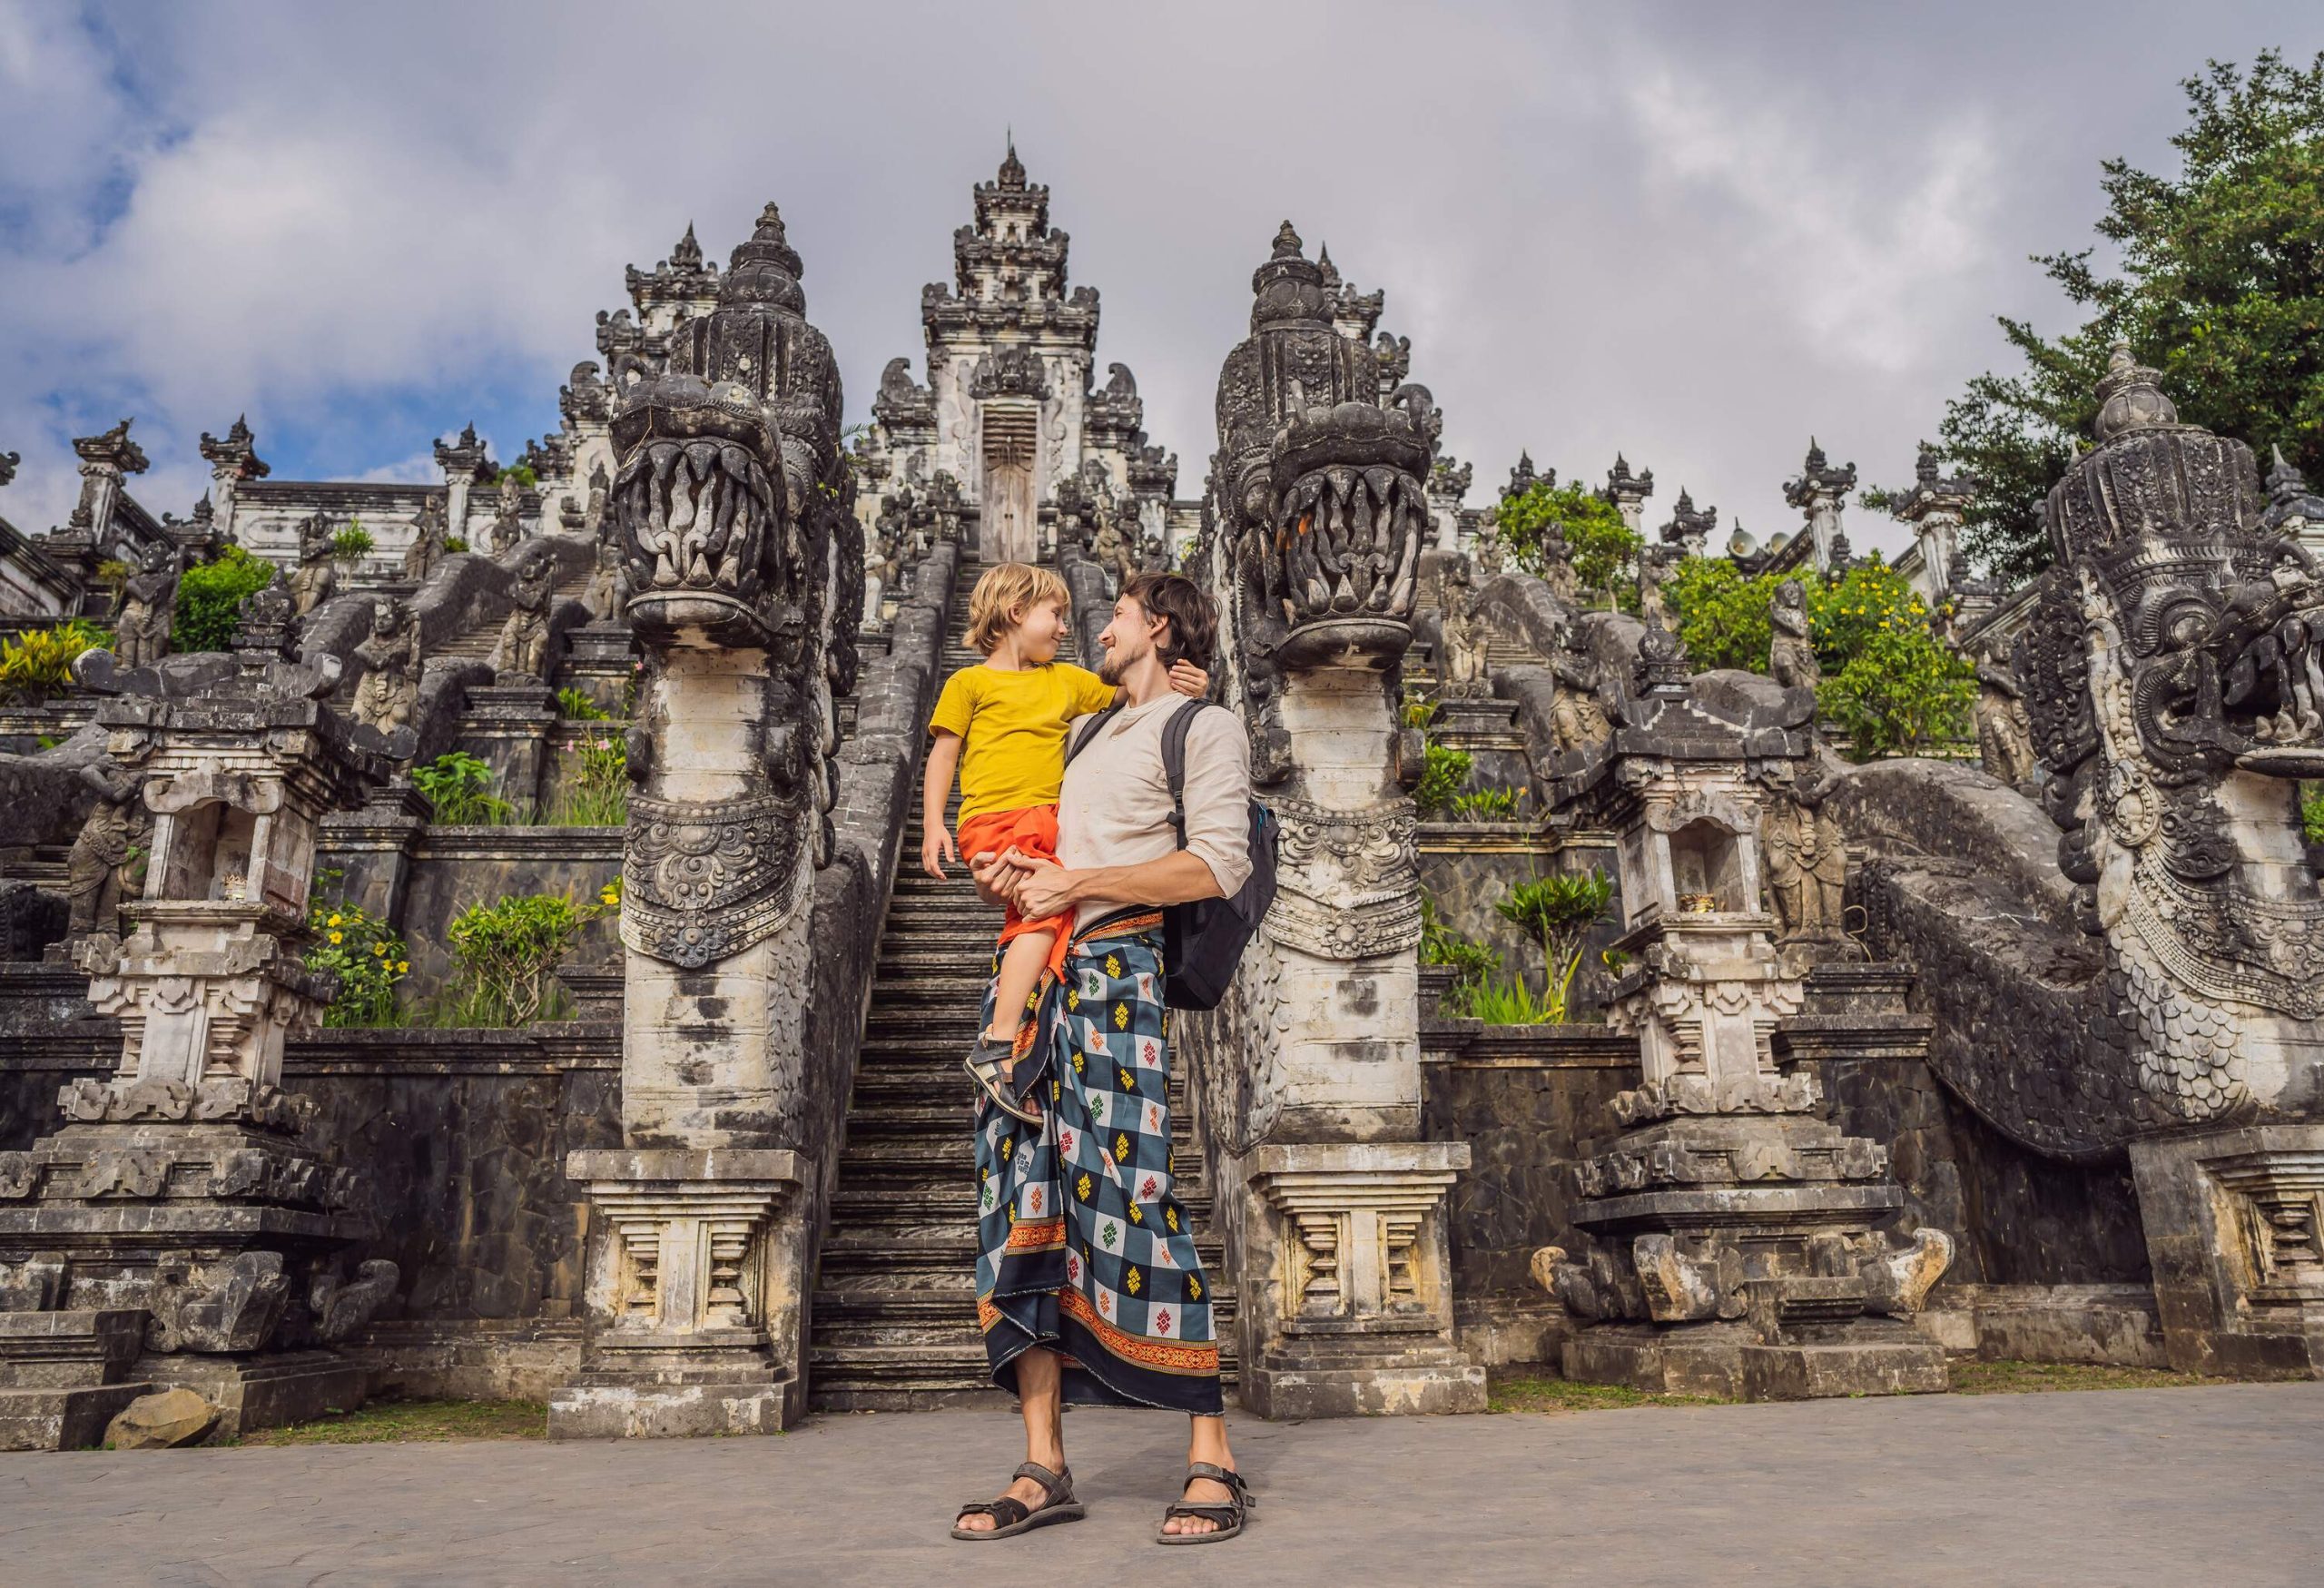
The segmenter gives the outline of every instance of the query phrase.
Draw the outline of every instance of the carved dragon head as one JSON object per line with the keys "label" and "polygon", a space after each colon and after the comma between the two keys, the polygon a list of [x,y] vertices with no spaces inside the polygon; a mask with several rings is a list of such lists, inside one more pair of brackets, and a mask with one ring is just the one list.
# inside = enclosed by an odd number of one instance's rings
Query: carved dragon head
{"label": "carved dragon head", "polygon": [[2324,1014],[2324,903],[2301,862],[2293,779],[2324,774],[2324,675],[2316,648],[2324,623],[2324,587],[2299,544],[2262,529],[2258,470],[2243,444],[2180,422],[2157,377],[2119,343],[2100,389],[2095,448],[2074,462],[2044,506],[2057,561],[2043,577],[2013,658],[2049,777],[2044,802],[2062,829],[2061,866],[2082,888],[2080,913],[2087,929],[2102,934],[2131,1017],[2125,1035],[2142,1090],[2176,1119],[2208,1120],[2235,1116],[2313,1085],[2324,1051],[2299,1030]]}
{"label": "carved dragon head", "polygon": [[814,555],[811,524],[829,520],[828,503],[844,488],[846,473],[839,450],[840,384],[831,346],[804,318],[799,255],[787,244],[778,211],[769,204],[721,281],[717,309],[675,330],[667,366],[659,372],[640,354],[617,360],[612,435],[621,462],[610,498],[633,587],[626,615],[643,644],[654,648],[684,645],[764,649],[795,666],[823,613],[828,572]]}

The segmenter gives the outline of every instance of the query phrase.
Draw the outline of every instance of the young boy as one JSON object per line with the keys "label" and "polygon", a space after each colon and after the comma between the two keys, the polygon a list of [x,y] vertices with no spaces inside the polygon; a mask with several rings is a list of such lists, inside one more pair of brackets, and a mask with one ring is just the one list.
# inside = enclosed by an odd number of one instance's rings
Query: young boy
{"label": "young boy", "polygon": [[[944,879],[942,862],[1016,849],[1032,858],[1056,859],[1057,810],[1068,726],[1077,717],[1111,706],[1118,689],[1087,669],[1053,660],[1068,622],[1070,596],[1062,579],[1050,569],[1004,562],[983,573],[970,595],[969,640],[987,659],[948,678],[930,721],[933,735],[923,779],[923,867],[933,878]],[[965,1062],[990,1101],[1020,1120],[1039,1123],[1038,1105],[1018,1102],[1008,1090],[1018,1030],[1044,966],[1061,967],[1070,915],[1025,920],[1011,906],[1000,936],[1001,953],[990,1020]],[[1182,661],[1171,669],[1173,689],[1198,696],[1207,689],[1207,673]],[[942,820],[957,767],[961,789],[957,843]]]}

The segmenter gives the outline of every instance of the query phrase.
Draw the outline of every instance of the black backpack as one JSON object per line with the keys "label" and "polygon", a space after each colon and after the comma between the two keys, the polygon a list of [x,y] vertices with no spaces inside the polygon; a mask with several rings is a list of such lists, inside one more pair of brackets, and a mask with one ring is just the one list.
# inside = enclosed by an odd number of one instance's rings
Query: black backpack
{"label": "black backpack", "polygon": [[[1232,898],[1216,897],[1164,907],[1164,1001],[1167,1007],[1196,1011],[1215,1010],[1231,983],[1243,952],[1276,893],[1278,824],[1267,807],[1254,799],[1249,804],[1251,875]],[[1161,750],[1178,849],[1186,846],[1184,800],[1187,743],[1195,715],[1209,705],[1191,700],[1174,712],[1163,728]],[[1124,706],[1118,701],[1104,712],[1068,746],[1068,764]]]}

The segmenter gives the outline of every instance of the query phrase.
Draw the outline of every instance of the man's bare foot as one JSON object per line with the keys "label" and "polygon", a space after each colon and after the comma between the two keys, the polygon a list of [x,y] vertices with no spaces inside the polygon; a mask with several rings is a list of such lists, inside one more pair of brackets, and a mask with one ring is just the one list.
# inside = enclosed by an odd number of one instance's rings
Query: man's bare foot
{"label": "man's bare foot", "polygon": [[[1181,1500],[1189,1504],[1230,1504],[1235,1499],[1234,1491],[1226,1484],[1215,1480],[1196,1477],[1188,1480]],[[1205,1534],[1217,1531],[1220,1524],[1208,1517],[1171,1517],[1165,1523],[1162,1532],[1172,1534]]]}
{"label": "man's bare foot", "polygon": [[[1048,1493],[1039,1483],[1029,1477],[1016,1479],[999,1497],[1016,1498],[1030,1511],[1039,1509],[1048,1500]],[[999,1525],[998,1519],[989,1514],[980,1513],[964,1514],[956,1518],[955,1525],[964,1530],[975,1532],[990,1531]],[[1062,1458],[1054,1463],[1044,1461],[1041,1465],[1051,1466],[1052,1471],[1062,1470]]]}

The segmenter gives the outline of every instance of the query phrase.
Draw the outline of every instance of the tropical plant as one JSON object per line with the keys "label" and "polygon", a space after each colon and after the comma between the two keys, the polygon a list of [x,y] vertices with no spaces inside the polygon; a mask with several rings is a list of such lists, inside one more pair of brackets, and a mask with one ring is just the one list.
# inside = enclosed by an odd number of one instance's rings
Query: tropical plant
{"label": "tropical plant", "polygon": [[520,488],[527,489],[537,488],[538,482],[537,471],[531,465],[520,462],[499,469],[489,482],[496,487],[504,479],[513,478]]}
{"label": "tropical plant", "polygon": [[1524,789],[1496,786],[1478,789],[1456,794],[1450,800],[1452,813],[1458,820],[1472,822],[1498,822],[1512,821],[1517,818]]}
{"label": "tropical plant", "polygon": [[1505,553],[1521,568],[1537,575],[1545,572],[1549,555],[1546,545],[1553,529],[1561,535],[1579,585],[1585,590],[1603,591],[1609,607],[1617,605],[1616,585],[1626,573],[1633,572],[1641,540],[1610,501],[1577,484],[1555,487],[1543,478],[1519,495],[1502,501],[1496,509],[1496,533]]}
{"label": "tropical plant", "polygon": [[1581,961],[1584,936],[1606,913],[1613,893],[1613,883],[1601,870],[1593,867],[1588,873],[1552,873],[1517,883],[1495,905],[1499,913],[1533,936],[1543,949],[1546,981],[1539,1006],[1549,1012],[1547,1019],[1561,1021],[1566,1018],[1571,984]]}
{"label": "tropical plant", "polygon": [[566,1001],[554,973],[587,923],[619,907],[619,886],[608,883],[594,904],[578,903],[566,893],[509,896],[491,904],[472,903],[451,921],[446,934],[454,962],[454,981],[437,1013],[445,1024],[501,1028],[521,1026],[556,1016]]}
{"label": "tropical plant", "polygon": [[470,544],[465,538],[458,536],[447,536],[444,544],[447,554],[466,553],[470,550]]}
{"label": "tropical plant", "polygon": [[2304,840],[2310,844],[2324,843],[2324,784],[2307,783],[2300,785],[2300,809]]}
{"label": "tropical plant", "polygon": [[627,822],[629,782],[624,738],[616,733],[600,733],[576,740],[569,750],[577,764],[570,790],[552,807],[546,824],[566,826],[622,826]]}
{"label": "tropical plant", "polygon": [[1403,725],[1407,727],[1425,731],[1439,711],[1438,703],[1416,693],[1407,693],[1402,703]]}
{"label": "tropical plant", "polygon": [[1524,1025],[1563,1022],[1564,1013],[1562,1003],[1552,1004],[1538,998],[1521,976],[1491,976],[1456,987],[1446,1001],[1458,1013],[1494,1025]]}
{"label": "tropical plant", "polygon": [[1426,745],[1423,772],[1413,795],[1418,812],[1423,817],[1434,815],[1447,806],[1470,775],[1474,760],[1468,753],[1431,743]]}
{"label": "tropical plant", "polygon": [[384,1027],[399,1023],[397,986],[410,971],[407,944],[389,922],[342,899],[326,899],[322,884],[341,881],[342,872],[333,868],[319,873],[310,902],[309,926],[313,940],[302,957],[308,970],[332,973],[339,978],[339,991],[322,1018],[326,1027]]}
{"label": "tropical plant", "polygon": [[128,561],[116,557],[102,559],[94,571],[97,581],[107,589],[117,603],[135,570]]}
{"label": "tropical plant", "polygon": [[427,765],[415,767],[411,774],[412,784],[428,800],[435,812],[435,822],[446,825],[497,825],[511,822],[517,813],[512,804],[493,794],[496,774],[488,764],[465,752],[452,751],[440,755]]}
{"label": "tropical plant", "polygon": [[558,715],[568,720],[584,721],[607,721],[607,715],[586,692],[568,685],[556,691],[555,702]]}
{"label": "tropical plant", "polygon": [[1499,973],[1503,969],[1499,953],[1488,945],[1462,934],[1443,922],[1433,896],[1423,894],[1421,957],[1423,964],[1447,967],[1454,972],[1454,992]]}
{"label": "tropical plant", "polygon": [[359,519],[351,521],[334,534],[330,545],[330,557],[333,561],[347,564],[354,563],[373,550],[374,541],[369,532],[361,528]]}
{"label": "tropical plant", "polygon": [[217,652],[230,649],[239,626],[241,607],[247,598],[271,583],[277,572],[272,564],[253,556],[238,545],[224,546],[214,561],[187,568],[180,577],[171,644],[174,653]]}
{"label": "tropical plant", "polygon": [[105,629],[84,618],[67,618],[45,628],[25,630],[0,643],[0,698],[23,705],[38,705],[67,691],[73,683],[71,666],[84,652],[110,646],[113,637]]}
{"label": "tropical plant", "polygon": [[2026,321],[2000,318],[2004,338],[2026,361],[2020,373],[1979,375],[1947,409],[1939,431],[1946,457],[1982,484],[1963,534],[1964,546],[2005,579],[2029,576],[2051,559],[2041,506],[2089,434],[2111,342],[2125,338],[2142,360],[2160,367],[2181,419],[2242,439],[2264,459],[2275,445],[2312,478],[2324,478],[2324,54],[2302,69],[2262,50],[2247,74],[2219,61],[2183,83],[2190,119],[2171,141],[2181,160],[2175,176],[2139,171],[2119,157],[2102,164],[2107,209],[2096,226],[2121,273],[2100,275],[2090,249],[2036,257],[2036,262],[2090,318],[2076,330],[2045,340]]}

